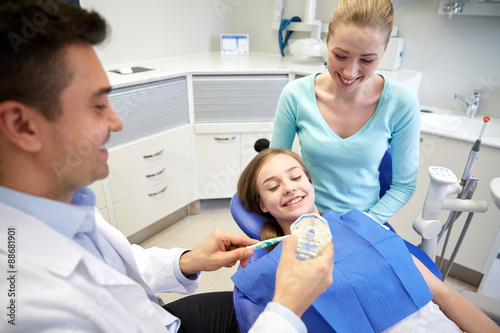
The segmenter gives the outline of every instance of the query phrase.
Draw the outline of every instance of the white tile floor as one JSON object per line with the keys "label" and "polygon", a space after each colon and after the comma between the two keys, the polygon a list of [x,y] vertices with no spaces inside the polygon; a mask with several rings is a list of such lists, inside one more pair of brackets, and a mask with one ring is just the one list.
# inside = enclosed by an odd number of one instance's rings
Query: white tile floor
{"label": "white tile floor", "polygon": [[[197,215],[190,215],[141,243],[140,245],[146,248],[153,246],[168,248],[177,247],[188,248],[192,248],[196,246],[214,230],[217,228],[221,228],[227,231],[239,234],[243,234],[232,218],[229,209],[229,200],[207,200],[200,202],[200,207],[201,213]],[[215,272],[204,272],[197,293],[216,291],[231,291],[233,288],[233,284],[229,277],[236,271],[236,267],[231,268],[224,268]],[[500,300],[500,259],[497,259],[493,267],[483,288],[482,293]],[[476,292],[477,288],[464,283],[453,278],[448,278],[445,282],[455,289],[460,291],[465,290]],[[183,295],[173,294],[160,294],[164,301],[168,303],[184,296]]]}

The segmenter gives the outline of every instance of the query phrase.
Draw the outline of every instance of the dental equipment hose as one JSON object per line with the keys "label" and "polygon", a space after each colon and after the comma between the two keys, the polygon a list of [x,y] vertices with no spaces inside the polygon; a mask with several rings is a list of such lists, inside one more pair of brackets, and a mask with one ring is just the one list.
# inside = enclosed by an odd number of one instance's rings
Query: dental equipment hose
{"label": "dental equipment hose", "polygon": [[[446,267],[442,275],[443,282],[448,275],[450,271],[456,256],[461,245],[472,220],[474,214],[473,212],[469,212],[468,217],[467,215],[466,221],[462,230],[460,234],[459,238],[450,258]],[[449,234],[448,232],[447,239]],[[476,184],[478,183],[473,183]]]}
{"label": "dental equipment hose", "polygon": [[[457,196],[458,199],[466,200],[470,200],[477,186],[478,178],[471,176],[472,171],[479,154],[482,137],[484,133],[486,125],[490,119],[489,117],[483,117],[483,124],[480,133],[471,150],[461,179],[460,184],[462,187],[462,191]],[[442,267],[444,256],[448,242],[454,222],[459,218],[462,212],[456,211],[451,211],[447,220],[438,236],[438,243],[446,231],[447,235],[443,246],[439,264],[440,270]],[[469,213],[452,255],[449,260],[446,268],[442,275],[443,282],[450,270],[456,255],[466,233],[472,219],[474,213]]]}
{"label": "dental equipment hose", "polygon": [[[472,220],[474,213],[470,211],[467,216],[466,220],[451,256],[443,272],[442,266],[444,255],[454,222],[458,219],[462,212],[458,212],[454,211],[455,215],[454,219],[450,225],[447,234],[440,259],[439,267],[442,272],[442,280],[444,281],[448,275],[454,262],[455,258],[462,243],[466,233]],[[470,177],[468,183],[473,184],[469,186],[466,201],[471,199],[476,188],[479,180],[477,177]]]}
{"label": "dental equipment hose", "polygon": [[280,51],[283,58],[284,56],[284,49],[292,32],[291,30],[287,31],[284,40],[283,37],[283,31],[287,26],[293,22],[301,22],[300,18],[296,16],[292,17],[294,18],[288,19],[283,19],[281,22],[279,30],[279,43]]}

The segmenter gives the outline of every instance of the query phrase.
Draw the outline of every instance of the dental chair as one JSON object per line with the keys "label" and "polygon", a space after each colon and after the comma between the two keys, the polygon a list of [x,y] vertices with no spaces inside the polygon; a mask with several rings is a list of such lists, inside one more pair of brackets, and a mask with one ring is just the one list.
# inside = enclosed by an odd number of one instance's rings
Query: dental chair
{"label": "dental chair", "polygon": [[[231,200],[230,205],[230,210],[234,220],[240,228],[248,237],[260,240],[260,232],[262,227],[265,222],[261,217],[248,211],[239,198],[238,194],[235,194]],[[262,311],[264,309],[248,299],[236,286],[233,291],[233,300],[238,324],[241,332],[246,333]],[[392,179],[392,155],[391,148],[388,148],[383,158],[379,167],[379,176],[380,188],[379,197],[382,197],[390,187]],[[410,253],[420,260],[428,269],[440,279],[442,278],[439,268],[429,256],[420,248],[410,243],[405,241],[405,243]],[[268,252],[264,250],[256,250],[254,256],[249,260],[249,264],[259,259]],[[385,224],[390,230],[395,231],[390,224],[386,222]]]}

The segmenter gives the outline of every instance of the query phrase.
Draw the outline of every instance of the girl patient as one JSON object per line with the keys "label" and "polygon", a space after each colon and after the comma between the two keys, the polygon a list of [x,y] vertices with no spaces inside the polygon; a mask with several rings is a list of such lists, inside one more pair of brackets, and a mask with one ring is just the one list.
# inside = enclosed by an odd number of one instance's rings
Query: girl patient
{"label": "girl patient", "polygon": [[[335,249],[333,283],[313,304],[304,314],[302,318],[310,332],[407,332],[411,331],[428,332],[500,332],[500,328],[475,306],[432,274],[421,262],[410,254],[401,238],[358,210],[352,210],[340,216],[329,209],[321,214],[328,221]],[[290,225],[301,215],[311,213],[320,214],[314,202],[315,194],[309,171],[299,156],[288,150],[269,148],[257,155],[243,171],[238,184],[238,195],[248,210],[263,217],[266,221],[261,233],[261,239],[290,234]],[[235,285],[242,293],[258,306],[263,306],[273,297],[275,273],[281,251],[281,244],[244,269],[240,269],[232,278]]]}

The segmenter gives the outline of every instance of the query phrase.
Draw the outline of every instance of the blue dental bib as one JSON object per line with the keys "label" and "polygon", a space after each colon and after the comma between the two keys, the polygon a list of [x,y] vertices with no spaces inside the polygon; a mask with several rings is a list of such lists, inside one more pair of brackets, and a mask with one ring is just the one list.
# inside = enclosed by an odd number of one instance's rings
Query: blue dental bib
{"label": "blue dental bib", "polygon": [[[382,227],[376,222],[358,210],[353,210],[341,216],[331,211],[327,211],[322,215],[329,223],[335,248],[333,278],[333,283],[313,304],[302,316],[309,332],[382,332],[418,310],[432,300],[432,295],[425,281],[413,261],[411,255],[401,237]],[[240,268],[232,277],[235,286],[253,302],[263,308],[273,299],[277,265],[281,255],[281,243],[271,252],[244,268]]]}

